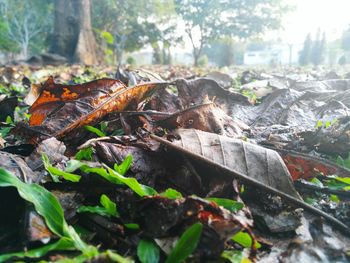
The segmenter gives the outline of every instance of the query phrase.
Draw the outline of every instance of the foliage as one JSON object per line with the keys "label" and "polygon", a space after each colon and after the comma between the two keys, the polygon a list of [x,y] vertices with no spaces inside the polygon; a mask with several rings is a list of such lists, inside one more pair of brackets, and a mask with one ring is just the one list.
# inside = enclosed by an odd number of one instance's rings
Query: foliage
{"label": "foliage", "polygon": [[349,153],[347,158],[345,159],[344,159],[340,156],[337,157],[336,162],[339,165],[349,170],[350,170],[350,153]]}
{"label": "foliage", "polygon": [[304,44],[303,48],[300,53],[299,58],[299,64],[304,66],[309,64],[311,59],[311,55],[312,43],[311,34],[308,34],[304,42]]}
{"label": "foliage", "polygon": [[66,180],[68,181],[75,182],[79,182],[81,176],[63,171],[57,168],[52,166],[47,155],[44,153],[43,152],[42,157],[43,163],[45,167],[46,170],[48,171],[52,178],[54,182],[59,182],[59,178],[60,176]]}
{"label": "foliage", "polygon": [[201,236],[203,225],[200,223],[195,223],[182,234],[180,238],[177,242],[174,248],[167,258],[166,263],[179,263],[184,261],[196,248],[199,242]]}
{"label": "foliage", "polygon": [[50,1],[42,0],[25,1],[17,0],[2,0],[0,3],[1,6],[0,11],[0,32],[1,37],[0,44],[0,48],[9,51],[16,52],[20,51],[24,58],[28,57],[30,50],[36,52],[41,52],[45,47],[49,35],[51,22],[52,22],[52,4]]}
{"label": "foliage", "polygon": [[79,207],[77,211],[81,213],[84,212],[96,213],[102,216],[106,216],[110,217],[111,216],[115,217],[116,215],[118,218],[119,214],[117,210],[116,205],[113,201],[111,201],[104,193],[100,198],[100,204],[103,206],[83,206]]}
{"label": "foliage", "polygon": [[232,263],[242,263],[243,256],[242,251],[232,250],[225,250],[224,252],[223,250],[221,257],[225,259],[226,259]]}
{"label": "foliage", "polygon": [[136,65],[136,60],[131,56],[129,56],[126,61],[127,63],[128,64],[133,66]]}
{"label": "foliage", "polygon": [[[105,42],[108,46],[115,54],[119,63],[121,63],[124,51],[131,52],[137,50],[147,44],[152,44],[163,40],[169,44],[173,42],[175,26],[170,21],[170,15],[174,12],[171,0],[164,1],[154,0],[150,1],[142,0],[138,1],[110,0],[103,1],[93,0],[93,27],[98,29],[105,33],[99,38]],[[114,39],[113,43],[105,39],[107,34],[109,39]]]}
{"label": "foliage", "polygon": [[[63,210],[60,204],[54,195],[44,188],[36,184],[25,184],[16,177],[3,169],[0,169],[0,187],[15,187],[22,198],[33,204],[37,212],[41,215],[52,232],[63,239],[61,242],[52,246],[46,247],[42,250],[31,252],[27,252],[31,256],[37,256],[37,253],[43,254],[46,253],[52,249],[61,249],[74,246],[78,250],[82,251],[85,256],[95,256],[97,252],[97,249],[84,243],[72,227],[68,225],[64,218]],[[18,255],[14,254],[4,255],[1,256],[3,260]],[[70,245],[66,243],[70,241]]]}
{"label": "foliage", "polygon": [[[204,46],[212,40],[224,37],[229,37],[246,38],[258,33],[262,33],[270,29],[279,29],[282,15],[290,8],[280,0],[263,0],[251,1],[247,0],[239,1],[222,1],[216,0],[212,1],[200,0],[193,1],[183,0],[175,0],[175,10],[185,22],[185,31],[191,41],[193,50],[194,64],[198,66],[198,60],[202,53]],[[194,40],[196,35],[199,35],[199,41]]]}
{"label": "foliage", "polygon": [[342,39],[341,38],[342,42],[342,46],[343,50],[348,51],[350,51],[350,24],[347,30],[343,32]]}
{"label": "foliage", "polygon": [[[251,248],[253,245],[253,240],[251,236],[247,233],[243,232],[238,232],[238,233],[234,235],[231,239],[233,241],[237,243],[246,248]],[[255,242],[254,244],[257,249],[261,247],[261,244],[256,241]]]}
{"label": "foliage", "polygon": [[242,209],[244,205],[243,203],[228,199],[222,198],[206,198],[206,200],[214,202],[218,205],[223,207],[232,212],[236,212]]}
{"label": "foliage", "polygon": [[182,198],[183,197],[182,194],[174,189],[170,188],[166,189],[163,193],[160,193],[160,197],[161,196],[172,199]]}
{"label": "foliage", "polygon": [[86,130],[96,134],[96,135],[100,137],[104,137],[107,135],[99,129],[95,127],[88,125],[87,125],[83,127],[85,128],[83,129],[87,129]]}
{"label": "foliage", "polygon": [[143,263],[158,263],[159,261],[159,257],[160,251],[158,246],[153,242],[148,240],[142,239],[139,243],[137,249],[137,253],[139,260]]}
{"label": "foliage", "polygon": [[92,147],[87,147],[89,148],[82,149],[77,152],[75,156],[75,159],[78,160],[84,160],[91,161],[92,159],[93,150]]}
{"label": "foliage", "polygon": [[197,66],[198,65],[200,67],[206,67],[208,64],[208,57],[206,55],[202,55],[198,60]]}
{"label": "foliage", "polygon": [[239,49],[239,43],[234,43],[233,39],[227,38],[223,38],[225,39],[214,40],[210,41],[203,49],[203,53],[207,55],[210,62],[213,62],[220,67],[229,66],[235,64],[239,64],[239,56],[242,56],[243,54],[242,50]]}
{"label": "foliage", "polygon": [[314,42],[313,42],[311,54],[311,62],[315,65],[319,65],[323,63],[325,58],[326,44],[326,37],[324,32],[321,39],[321,33],[320,29],[319,29],[316,35],[316,38]]}
{"label": "foliage", "polygon": [[[114,166],[119,171],[116,171],[106,166],[107,170],[101,167],[91,167],[84,163],[76,160],[71,160],[67,166],[66,172],[72,172],[79,169],[86,173],[94,173],[99,175],[108,181],[114,184],[121,185],[126,185],[138,195],[142,197],[145,196],[153,195],[157,194],[156,190],[148,186],[140,184],[135,178],[129,177],[125,177],[124,175],[131,165],[130,160],[132,160],[131,155],[128,159],[127,157],[124,162],[119,166]],[[118,173],[122,172],[123,174]]]}

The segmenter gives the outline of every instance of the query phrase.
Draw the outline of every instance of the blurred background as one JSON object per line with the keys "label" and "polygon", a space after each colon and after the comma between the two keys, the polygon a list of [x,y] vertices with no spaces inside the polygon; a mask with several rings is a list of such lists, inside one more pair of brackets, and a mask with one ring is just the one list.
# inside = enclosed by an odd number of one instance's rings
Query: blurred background
{"label": "blurred background", "polygon": [[223,67],[234,65],[259,65],[272,67],[288,65],[314,66],[323,65],[331,66],[348,64],[350,60],[350,17],[348,13],[350,6],[350,0],[162,0],[6,0],[0,0],[0,64],[17,63],[61,64],[68,63],[79,63],[87,65],[119,65],[123,64],[134,65],[186,65]]}

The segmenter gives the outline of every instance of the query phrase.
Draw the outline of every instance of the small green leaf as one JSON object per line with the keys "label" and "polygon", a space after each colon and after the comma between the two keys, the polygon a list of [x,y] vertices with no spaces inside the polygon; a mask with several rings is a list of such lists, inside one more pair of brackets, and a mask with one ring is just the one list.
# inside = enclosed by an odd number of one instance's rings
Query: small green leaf
{"label": "small green leaf", "polygon": [[112,201],[104,194],[102,196],[101,194],[100,201],[101,205],[105,208],[109,215],[114,216],[119,216],[119,213],[117,211],[116,204]]}
{"label": "small green leaf", "polygon": [[114,166],[114,170],[120,174],[123,175],[125,175],[127,171],[128,171],[132,164],[133,159],[132,155],[128,155],[119,166],[116,163]]}
{"label": "small green leaf", "polygon": [[140,184],[135,178],[129,177],[125,177],[121,175],[112,169],[109,168],[108,170],[110,178],[114,178],[114,180],[121,182],[126,185],[131,189],[137,194],[142,197],[144,196],[155,195],[157,194],[156,190],[153,189],[153,188]]}
{"label": "small green leaf", "polygon": [[176,244],[174,248],[167,258],[166,263],[179,263],[184,261],[187,257],[193,253],[197,246],[201,236],[203,225],[200,223],[195,223],[189,228],[184,232]]}
{"label": "small green leaf", "polygon": [[317,200],[313,198],[307,197],[305,198],[305,202],[311,205],[316,205],[317,204]]}
{"label": "small green leaf", "polygon": [[48,156],[44,153],[42,153],[42,158],[45,168],[49,173],[51,175],[54,182],[59,182],[59,176],[63,177],[66,180],[73,182],[79,182],[81,176],[63,171],[51,165]]}
{"label": "small green leaf", "polygon": [[37,258],[42,257],[51,251],[58,250],[62,251],[63,250],[74,250],[74,245],[71,239],[63,237],[54,243],[42,246],[42,247],[37,248],[21,252],[10,253],[6,254],[0,255],[0,262],[4,262],[10,259],[15,257],[18,258]]}
{"label": "small green leaf", "polygon": [[234,250],[224,250],[221,255],[221,257],[228,260],[232,263],[241,263],[243,258],[243,254],[242,251]]}
{"label": "small green leaf", "polygon": [[340,201],[337,195],[331,194],[330,196],[330,200],[334,202],[339,203]]}
{"label": "small green leaf", "polygon": [[77,210],[78,213],[86,213],[84,212],[99,214],[99,215],[109,217],[110,215],[106,209],[106,208],[99,206],[80,206]]}
{"label": "small green leaf", "polygon": [[228,210],[232,212],[236,212],[240,210],[244,207],[244,204],[240,202],[235,201],[230,199],[220,198],[206,198],[206,200],[214,202],[218,205],[223,207]]}
{"label": "small green leaf", "polygon": [[87,125],[83,127],[85,128],[85,129],[91,132],[96,134],[96,135],[100,137],[104,137],[107,135],[100,130],[99,129],[89,125]]}
{"label": "small green leaf", "polygon": [[6,123],[9,124],[14,124],[13,120],[12,120],[11,116],[7,116],[6,119]]}
{"label": "small green leaf", "polygon": [[147,240],[142,239],[139,243],[137,249],[137,255],[139,259],[142,263],[158,263],[159,261],[160,253],[159,248],[154,242]]}
{"label": "small green leaf", "polygon": [[60,237],[65,237],[74,244],[70,247],[75,248],[83,252],[84,255],[94,256],[97,252],[97,249],[84,243],[75,231],[73,227],[69,226],[65,220],[63,210],[59,202],[53,194],[38,184],[25,184],[16,177],[5,170],[0,168],[0,187],[15,187],[22,198],[33,204],[35,209],[44,219],[46,224],[53,233]]}
{"label": "small green leaf", "polygon": [[101,37],[105,40],[107,44],[113,44],[114,42],[114,38],[112,34],[110,32],[106,31],[102,31],[101,33]]}
{"label": "small green leaf", "polygon": [[312,178],[312,180],[310,180],[311,183],[317,186],[322,188],[323,187],[324,187],[323,183],[318,179],[315,177],[316,178]]}
{"label": "small green leaf", "polygon": [[100,130],[104,133],[106,134],[107,128],[108,127],[106,123],[107,122],[101,122],[100,125]]}
{"label": "small green leaf", "polygon": [[335,179],[340,182],[350,185],[350,177],[336,177],[333,179]]}
{"label": "small green leaf", "polygon": [[318,120],[316,124],[315,128],[322,128],[323,126],[323,122],[320,120]]}
{"label": "small green leaf", "polygon": [[84,160],[91,161],[92,159],[93,152],[93,148],[91,147],[90,147],[83,149],[79,150],[75,156],[76,159],[79,160]]}
{"label": "small green leaf", "polygon": [[139,230],[140,228],[140,226],[138,224],[134,223],[128,223],[124,224],[125,227],[129,229],[135,230]]}
{"label": "small green leaf", "polygon": [[[241,231],[234,235],[231,239],[232,240],[237,243],[246,248],[251,248],[253,243],[253,240],[251,236],[247,233]],[[257,249],[261,247],[261,244],[256,241],[256,243],[255,244]]]}
{"label": "small green leaf", "polygon": [[129,258],[122,257],[122,256],[110,250],[108,250],[104,253],[114,262],[121,263],[134,263],[134,260],[133,260]]}
{"label": "small green leaf", "polygon": [[68,161],[65,169],[65,172],[70,173],[74,172],[79,169],[82,169],[80,170],[84,171],[84,168],[89,168],[89,166],[85,163],[78,160],[75,160],[73,159]]}
{"label": "small green leaf", "polygon": [[8,135],[12,128],[13,127],[5,127],[0,129],[0,134],[2,138],[4,138]]}
{"label": "small green leaf", "polygon": [[86,212],[100,214],[98,215],[110,217],[111,216],[119,216],[119,214],[117,211],[116,204],[112,201],[105,195],[103,193],[100,198],[100,202],[102,206],[80,206],[77,211],[77,212],[81,213]]}
{"label": "small green leaf", "polygon": [[51,194],[48,190],[36,184],[26,184],[21,181],[16,177],[11,174],[5,170],[0,168],[0,187],[6,187],[11,186],[16,187],[19,194],[22,198],[33,204],[37,212],[44,218],[47,225],[53,233],[61,237],[64,236],[64,228],[65,220],[63,214],[63,210],[60,204],[57,200],[55,196]]}
{"label": "small green leaf", "polygon": [[181,198],[183,197],[181,193],[174,189],[170,188],[169,188],[164,192],[160,193],[160,196],[162,196],[170,199],[174,199]]}
{"label": "small green leaf", "polygon": [[326,180],[325,181],[325,182],[328,188],[335,190],[346,190],[345,188],[349,186],[349,185],[343,182],[336,180],[334,177]]}

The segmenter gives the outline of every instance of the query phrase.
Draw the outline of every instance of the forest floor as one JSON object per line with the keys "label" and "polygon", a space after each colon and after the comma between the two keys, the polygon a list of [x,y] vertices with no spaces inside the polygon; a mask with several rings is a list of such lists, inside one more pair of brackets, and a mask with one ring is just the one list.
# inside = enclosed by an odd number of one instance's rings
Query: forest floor
{"label": "forest floor", "polygon": [[22,259],[26,261],[89,262],[310,262],[350,262],[350,68],[344,67],[333,70],[324,67],[272,69],[238,67],[221,69],[174,66],[148,66],[118,70],[114,67],[65,66],[9,66],[0,68],[0,230],[0,262]]}

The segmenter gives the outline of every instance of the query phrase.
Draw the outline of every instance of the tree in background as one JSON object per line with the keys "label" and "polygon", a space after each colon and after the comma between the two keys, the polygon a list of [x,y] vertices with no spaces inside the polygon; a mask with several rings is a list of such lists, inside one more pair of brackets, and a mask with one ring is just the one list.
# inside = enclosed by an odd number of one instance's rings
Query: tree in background
{"label": "tree in background", "polygon": [[91,24],[91,5],[90,0],[55,0],[54,9],[54,32],[50,51],[65,57],[72,62],[83,63],[87,65],[97,64],[96,47],[96,43]]}
{"label": "tree in background", "polygon": [[[179,14],[185,23],[185,31],[192,43],[194,63],[196,65],[205,45],[212,40],[227,37],[246,38],[256,34],[264,32],[271,29],[276,29],[280,28],[282,15],[289,10],[289,6],[285,5],[282,0],[236,0],[226,1],[214,0],[210,1],[204,0],[174,0],[176,12]],[[199,36],[199,41],[195,41],[197,36]]]}
{"label": "tree in background", "polygon": [[350,51],[350,24],[347,30],[343,32],[342,39],[342,49],[346,51]]}
{"label": "tree in background", "polygon": [[312,40],[310,32],[306,38],[304,42],[303,48],[300,53],[299,58],[299,64],[303,66],[310,64],[311,60],[312,41]]}
{"label": "tree in background", "polygon": [[341,41],[341,46],[345,53],[342,57],[340,62],[342,62],[342,64],[346,64],[348,60],[349,62],[350,60],[350,54],[349,56],[350,50],[350,24],[348,28],[345,32],[344,30]]}
{"label": "tree in background", "polygon": [[49,1],[43,0],[21,1],[23,0],[0,0],[0,49],[12,52],[19,52],[23,58],[27,58],[29,56],[30,50],[40,51],[45,48],[45,42],[48,37],[48,32],[50,32],[52,6]]}
{"label": "tree in background", "polygon": [[[93,0],[93,25],[98,35],[109,35],[111,40],[104,52],[108,51],[109,55],[113,56],[113,62],[121,63],[124,52],[131,52],[139,49],[148,44],[152,47],[154,54],[153,59],[155,63],[159,64],[163,62],[162,53],[162,47],[167,49],[177,40],[174,33],[176,28],[176,23],[174,7],[172,0],[140,0],[136,1],[126,0]],[[103,43],[106,40],[102,37],[97,40]]]}
{"label": "tree in background", "polygon": [[[106,0],[102,1],[98,0],[92,0],[93,6],[93,27],[95,30],[97,36],[97,40],[101,45],[105,44],[104,52],[105,57],[110,57],[110,62],[115,63],[117,59],[119,63],[122,61],[122,56],[125,51],[133,51],[139,49],[143,46],[144,41],[141,36],[143,35],[144,30],[143,26],[139,23],[138,18],[144,10],[142,5],[147,2],[143,0],[133,2],[128,0]],[[106,36],[108,36],[109,41],[106,41]]]}
{"label": "tree in background", "polygon": [[208,57],[209,61],[213,62],[220,67],[229,66],[234,64],[235,62],[235,53],[234,55],[235,44],[233,40],[229,38],[224,39],[216,40],[212,41],[205,46],[203,50],[203,53]]}
{"label": "tree in background", "polygon": [[325,58],[326,44],[326,36],[324,32],[321,39],[321,32],[320,28],[317,32],[315,41],[314,41],[312,45],[311,58],[311,62],[315,65],[319,65],[323,63]]}

